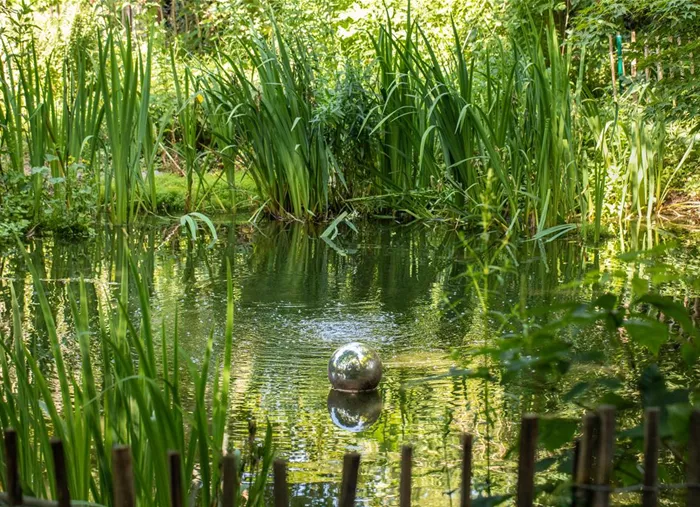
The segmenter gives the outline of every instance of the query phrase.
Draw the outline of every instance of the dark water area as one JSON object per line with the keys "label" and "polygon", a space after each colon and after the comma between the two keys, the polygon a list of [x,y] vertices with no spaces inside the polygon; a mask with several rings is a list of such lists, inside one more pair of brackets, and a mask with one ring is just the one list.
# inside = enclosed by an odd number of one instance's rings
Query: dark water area
{"label": "dark water area", "polygon": [[[575,239],[483,247],[481,238],[461,235],[440,225],[371,223],[359,226],[359,232],[345,231],[332,243],[320,239],[321,228],[296,224],[258,224],[220,224],[217,243],[192,243],[173,228],[147,225],[128,231],[106,228],[90,240],[73,242],[39,238],[28,243],[29,256],[46,285],[60,335],[64,337],[69,361],[72,327],[67,290],[86,280],[94,309],[98,299],[113,306],[127,247],[145,274],[150,293],[154,326],[165,325],[169,337],[177,316],[182,352],[196,361],[203,356],[208,338],[213,337],[215,355],[221,353],[226,317],[226,264],[231,266],[235,305],[234,352],[230,439],[238,447],[246,440],[249,419],[272,424],[277,453],[289,461],[294,506],[333,506],[345,451],[361,452],[360,505],[397,505],[400,449],[405,442],[414,444],[415,504],[423,506],[458,505],[459,436],[464,430],[475,434],[474,495],[495,495],[514,489],[516,461],[510,451],[516,442],[521,414],[533,412],[580,418],[584,410],[561,395],[592,372],[574,367],[562,385],[552,386],[532,378],[512,382],[441,375],[456,367],[491,366],[485,358],[478,364],[465,364],[461,350],[498,339],[496,314],[509,314],[519,304],[532,308],[587,296],[586,289],[556,290],[592,271],[630,270],[630,277],[645,267],[619,263],[618,253],[663,244],[668,235],[648,232],[628,233],[594,249]],[[329,391],[327,360],[337,347],[350,341],[363,341],[378,350],[386,370],[378,392],[358,399]],[[40,364],[50,372],[52,365],[41,358],[48,350],[27,267],[14,248],[6,248],[0,269],[0,331],[7,333],[11,322],[9,284],[14,282],[23,312],[25,336],[34,342]],[[639,366],[635,351],[623,350],[598,333],[571,336],[584,347],[605,353],[604,369],[620,377],[634,379]],[[698,238],[684,239],[672,260],[675,264],[698,267]],[[674,367],[674,357],[662,357],[671,379],[683,384],[690,374]],[[541,475],[552,480],[565,479],[567,472],[551,469]],[[692,288],[679,287],[679,298],[698,296]],[[129,311],[138,313],[138,295],[132,294]]]}

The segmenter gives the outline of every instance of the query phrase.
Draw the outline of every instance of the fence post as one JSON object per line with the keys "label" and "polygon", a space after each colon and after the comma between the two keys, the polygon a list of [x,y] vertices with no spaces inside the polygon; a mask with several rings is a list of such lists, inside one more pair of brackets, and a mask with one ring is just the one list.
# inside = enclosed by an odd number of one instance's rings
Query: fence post
{"label": "fence post", "polygon": [[283,460],[275,460],[273,465],[274,481],[274,491],[273,489],[274,503],[275,507],[289,507],[288,491],[287,472],[286,462]]}
{"label": "fence post", "polygon": [[18,438],[16,430],[12,429],[7,429],[4,433],[6,476],[7,483],[6,483],[9,505],[14,506],[22,504],[23,498],[19,473],[19,461]]}
{"label": "fence post", "polygon": [[181,460],[180,454],[176,451],[170,451],[168,454],[170,481],[170,503],[171,507],[183,507],[183,492],[182,483]]}
{"label": "fence post", "polygon": [[412,467],[412,458],[413,448],[409,445],[404,445],[402,448],[401,469],[399,494],[400,496],[400,507],[411,507]]}
{"label": "fence post", "polygon": [[60,439],[52,439],[50,443],[51,447],[54,466],[54,473],[56,485],[57,501],[58,507],[70,507],[71,503],[68,482],[67,468],[66,468],[64,448]]}
{"label": "fence post", "polygon": [[[588,412],[583,416],[582,431],[582,436],[580,440],[578,459],[576,466],[575,486],[586,486],[590,484],[591,480],[591,472],[595,447],[595,440],[597,428],[599,424],[599,418],[594,412]],[[587,506],[590,502],[590,491],[583,487],[575,487],[574,500],[574,505]]]}
{"label": "fence post", "polygon": [[113,450],[113,454],[112,458],[113,464],[114,507],[135,507],[136,504],[131,451],[128,446],[116,446]]}
{"label": "fence post", "polygon": [[222,458],[223,478],[223,488],[221,502],[221,507],[233,507],[235,498],[239,493],[239,462],[237,454],[228,454]]}
{"label": "fence post", "polygon": [[615,407],[606,405],[599,408],[600,424],[600,434],[597,458],[596,485],[600,487],[595,493],[594,498],[594,507],[609,507],[610,490],[609,486],[612,473],[615,431]]}
{"label": "fence post", "polygon": [[658,44],[658,36],[657,38],[657,45],[656,49],[657,65],[656,63],[657,69],[657,81],[659,81],[663,80],[664,76],[663,71],[663,67],[660,58],[660,48]]}
{"label": "fence post", "polygon": [[645,63],[644,68],[646,81],[648,82],[650,81],[651,71],[648,65],[649,50],[648,46],[645,41],[644,51]]}
{"label": "fence post", "polygon": [[636,56],[637,52],[636,47],[636,31],[633,30],[631,33],[631,44],[633,45],[632,49],[634,57],[631,62],[631,68],[630,72],[632,78],[636,78],[637,74],[637,60]]}
{"label": "fence post", "polygon": [[360,455],[356,453],[348,453],[344,455],[343,471],[340,498],[338,507],[353,507],[355,501],[360,460]]}
{"label": "fence post", "polygon": [[686,482],[688,483],[687,502],[687,507],[695,507],[700,505],[700,411],[696,410],[691,413],[689,432],[688,451],[688,457],[686,473]]}
{"label": "fence post", "polygon": [[538,419],[536,415],[531,414],[527,414],[522,417],[521,425],[519,449],[518,475],[517,490],[517,507],[532,507],[534,500],[534,482],[536,451],[538,434]]}
{"label": "fence post", "polygon": [[609,54],[612,82],[613,96],[616,100],[617,96],[617,82],[615,68],[615,58],[614,54],[613,37],[611,33],[609,36]]}
{"label": "fence post", "polygon": [[655,407],[646,409],[645,418],[644,445],[644,481],[643,498],[642,503],[643,507],[656,507],[658,504],[658,493],[657,489],[658,471],[658,460],[660,440],[659,433],[659,422],[660,412],[658,408]]}
{"label": "fence post", "polygon": [[460,507],[471,507],[471,492],[472,470],[472,458],[473,436],[465,432],[462,436],[462,479],[461,486]]}

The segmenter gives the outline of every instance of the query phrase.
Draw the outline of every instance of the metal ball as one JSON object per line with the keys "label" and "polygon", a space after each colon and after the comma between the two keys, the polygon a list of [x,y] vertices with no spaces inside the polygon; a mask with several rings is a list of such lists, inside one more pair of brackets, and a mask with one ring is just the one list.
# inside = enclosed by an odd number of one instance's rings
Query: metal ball
{"label": "metal ball", "polygon": [[344,430],[352,432],[359,432],[369,429],[378,419],[382,410],[382,399],[378,390],[353,393],[339,391],[331,389],[327,401],[328,405],[328,409],[331,419],[336,426]]}
{"label": "metal ball", "polygon": [[354,342],[345,345],[336,350],[330,358],[328,368],[328,377],[333,389],[350,392],[371,391],[377,387],[382,377],[382,364],[378,354],[362,343]]}

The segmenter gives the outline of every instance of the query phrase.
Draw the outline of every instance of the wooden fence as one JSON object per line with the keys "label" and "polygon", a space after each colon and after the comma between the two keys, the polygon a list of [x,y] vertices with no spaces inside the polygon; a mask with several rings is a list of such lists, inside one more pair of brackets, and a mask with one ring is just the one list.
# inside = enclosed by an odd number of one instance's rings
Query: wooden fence
{"label": "wooden fence", "polygon": [[[685,54],[685,59],[679,59],[677,55],[672,55],[676,51],[682,52],[683,44],[681,37],[669,37],[665,39],[654,38],[650,39],[643,38],[639,40],[635,31],[631,31],[626,37],[620,34],[614,36],[609,34],[609,60],[613,89],[613,94],[617,95],[618,87],[622,88],[623,80],[628,77],[634,80],[641,79],[647,82],[656,81],[677,77],[695,80],[695,58],[692,52]],[[672,54],[670,58],[665,54],[670,52]]]}
{"label": "wooden fence", "polygon": [[[656,507],[659,503],[659,492],[663,489],[687,489],[686,506],[700,507],[700,410],[691,414],[685,484],[658,484],[658,460],[660,444],[660,412],[657,407],[646,410],[644,430],[643,484],[617,489],[611,486],[613,467],[615,424],[615,407],[603,406],[597,412],[584,414],[581,437],[575,442],[571,493],[573,506],[609,507],[613,493],[640,492],[642,507]],[[23,496],[19,470],[17,432],[7,429],[5,436],[6,468],[6,493],[0,493],[0,504],[15,506],[56,507],[69,507],[84,503],[71,503],[63,448],[60,441],[55,440],[51,442],[57,489],[57,500],[53,501]],[[517,486],[514,494],[517,507],[532,507],[535,497],[535,473],[538,433],[538,416],[526,414],[522,419],[520,431]],[[130,448],[123,446],[113,448],[114,507],[135,507],[137,503]],[[337,507],[353,507],[355,503],[360,463],[360,454],[349,453],[344,456],[341,487]],[[232,507],[240,485],[238,458],[228,455],[222,459],[223,478],[219,506]],[[472,455],[473,435],[463,434],[462,441],[461,482],[459,507],[471,507]],[[407,444],[402,449],[399,495],[399,507],[410,507],[412,503],[412,468],[413,448]],[[274,507],[289,507],[289,495],[286,461],[276,460],[273,466],[273,491]],[[169,488],[172,507],[182,507],[181,456],[172,451],[169,455],[170,471]]]}

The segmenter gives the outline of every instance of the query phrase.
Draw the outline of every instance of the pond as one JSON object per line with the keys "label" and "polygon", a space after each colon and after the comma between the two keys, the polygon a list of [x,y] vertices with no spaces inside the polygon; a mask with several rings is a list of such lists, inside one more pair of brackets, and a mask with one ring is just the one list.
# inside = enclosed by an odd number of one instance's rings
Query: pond
{"label": "pond", "polygon": [[[494,312],[508,313],[521,301],[529,307],[541,307],[581,295],[554,290],[563,284],[583,278],[590,270],[619,270],[618,252],[662,243],[664,235],[639,230],[594,249],[578,241],[559,240],[544,244],[535,242],[481,249],[473,246],[481,241],[437,225],[363,224],[357,233],[347,230],[331,243],[320,238],[321,229],[306,224],[229,224],[219,226],[219,240],[213,245],[190,242],[171,227],[146,225],[127,232],[105,228],[89,241],[69,242],[40,238],[27,243],[31,258],[45,282],[61,335],[69,337],[72,327],[66,289],[81,277],[105,295],[116,292],[116,273],[124,258],[124,243],[146,268],[155,322],[171,328],[178,315],[183,353],[199,359],[212,332],[215,352],[220,352],[226,317],[226,264],[231,263],[235,298],[234,361],[230,438],[239,446],[247,439],[248,421],[271,422],[277,452],[289,461],[294,506],[334,506],[344,452],[361,452],[360,505],[397,505],[400,449],[403,443],[414,443],[415,504],[423,506],[458,505],[460,433],[467,430],[475,435],[474,495],[497,495],[514,488],[516,460],[508,453],[517,440],[520,416],[527,412],[549,413],[580,419],[582,408],[565,400],[562,394],[591,372],[574,368],[561,387],[526,379],[512,384],[483,379],[440,375],[464,364],[458,351],[499,338]],[[378,392],[358,400],[329,390],[327,360],[338,346],[357,339],[375,348],[384,360],[385,374]],[[0,326],[5,333],[10,309],[8,281],[16,281],[28,337],[44,348],[42,326],[23,259],[11,250],[2,259],[0,294]],[[595,334],[576,338],[606,355],[605,369],[623,378],[635,378],[635,351],[624,350]],[[697,247],[693,239],[673,262],[684,264],[697,263]],[[688,374],[674,370],[674,357],[661,358],[682,383]],[[566,479],[566,471],[550,468],[546,477]]]}

